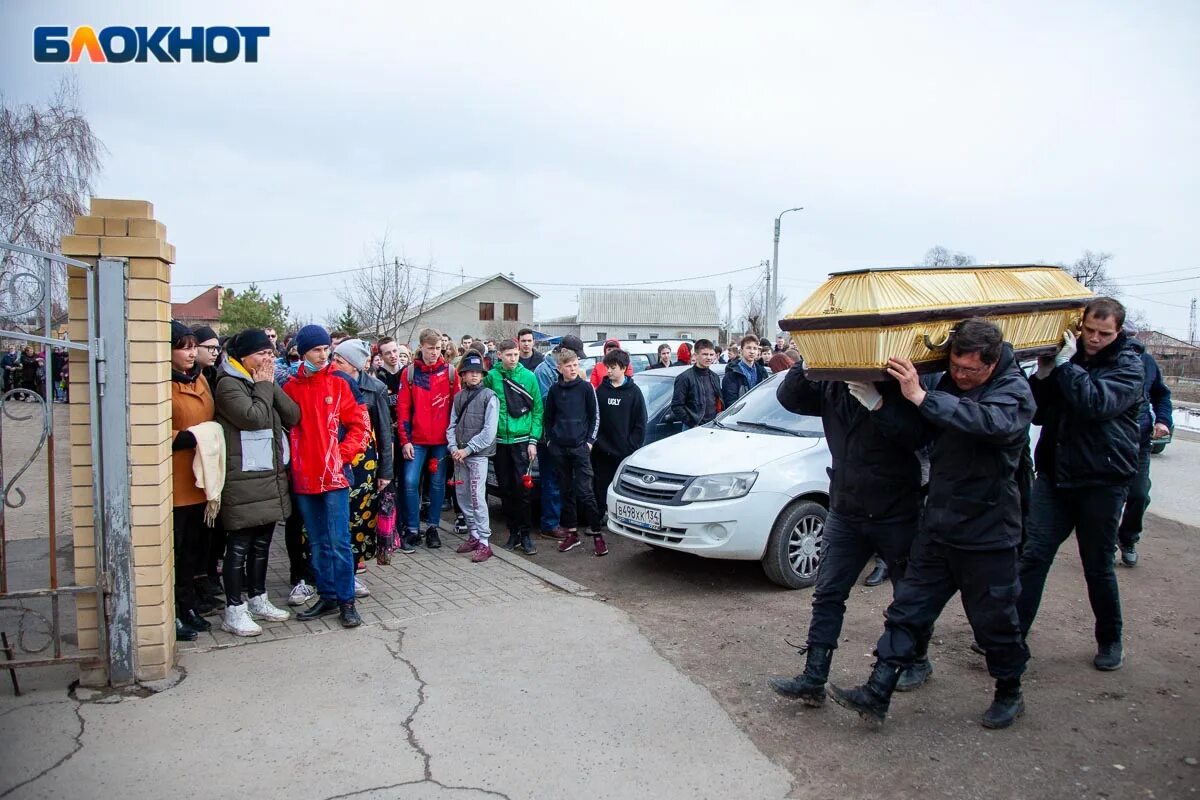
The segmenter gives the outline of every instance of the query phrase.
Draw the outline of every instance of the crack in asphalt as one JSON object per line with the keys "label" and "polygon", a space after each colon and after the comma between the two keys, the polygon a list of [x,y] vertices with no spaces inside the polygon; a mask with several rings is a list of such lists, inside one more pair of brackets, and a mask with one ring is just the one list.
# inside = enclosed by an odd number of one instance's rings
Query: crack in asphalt
{"label": "crack in asphalt", "polygon": [[430,778],[419,780],[408,781],[392,784],[370,787],[343,794],[334,795],[323,800],[340,800],[361,795],[372,792],[426,784],[431,784],[450,791],[458,790],[479,792],[489,796],[503,798],[507,800],[511,800],[508,795],[479,787],[457,786],[451,786]]}
{"label": "crack in asphalt", "polygon": [[72,736],[74,743],[74,748],[60,759],[39,773],[17,784],[0,794],[0,798],[6,797],[21,788],[38,780],[62,766],[75,755],[82,750],[84,746],[82,740],[86,724],[81,712],[83,701],[74,699],[75,684],[73,684],[69,692],[74,706],[73,710],[79,723],[79,731]]}

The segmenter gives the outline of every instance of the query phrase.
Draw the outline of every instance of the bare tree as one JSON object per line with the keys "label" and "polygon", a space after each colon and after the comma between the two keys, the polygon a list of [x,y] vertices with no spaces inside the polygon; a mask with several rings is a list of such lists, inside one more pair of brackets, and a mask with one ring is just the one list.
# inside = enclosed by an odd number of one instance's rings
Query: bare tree
{"label": "bare tree", "polygon": [[498,343],[504,339],[516,339],[518,330],[525,326],[525,323],[513,321],[492,320],[484,323],[482,334],[485,339],[493,339]]}
{"label": "bare tree", "polygon": [[976,263],[974,256],[961,252],[953,252],[941,245],[937,245],[927,251],[920,266],[933,267],[947,267],[970,266]]}
{"label": "bare tree", "polygon": [[1120,289],[1108,274],[1107,267],[1112,258],[1112,253],[1101,253],[1085,250],[1082,256],[1070,265],[1060,264],[1065,270],[1086,287],[1100,295],[1115,297],[1120,297]]}
{"label": "bare tree", "polygon": [[386,231],[365,256],[363,268],[348,277],[335,295],[362,325],[362,331],[379,336],[393,336],[403,341],[411,339],[412,331],[406,339],[400,335],[404,323],[424,311],[430,297],[431,264],[423,268],[410,263],[406,259],[391,252]]}
{"label": "bare tree", "polygon": [[787,305],[787,295],[778,295],[774,313],[768,313],[769,294],[766,282],[757,281],[749,287],[741,292],[741,299],[745,324],[744,333],[752,333],[760,337],[766,336],[769,328],[773,329],[775,324],[782,316],[782,309]]}
{"label": "bare tree", "polygon": [[[85,201],[92,191],[92,182],[100,170],[105,147],[95,135],[79,107],[77,85],[72,77],[63,79],[46,105],[11,105],[0,95],[0,214],[0,237],[9,242],[49,252],[58,252],[61,237],[73,231],[75,217],[86,213]],[[7,287],[8,301],[16,307],[42,293],[34,281],[16,279],[16,272],[28,273],[31,264],[4,250],[0,263],[0,283]],[[64,269],[54,274],[54,298],[65,306]],[[16,297],[13,293],[34,293],[29,297]]]}

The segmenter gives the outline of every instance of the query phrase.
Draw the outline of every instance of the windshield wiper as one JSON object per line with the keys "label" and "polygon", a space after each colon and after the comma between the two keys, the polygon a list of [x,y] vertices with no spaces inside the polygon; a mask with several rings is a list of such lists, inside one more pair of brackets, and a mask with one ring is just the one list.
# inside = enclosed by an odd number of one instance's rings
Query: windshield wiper
{"label": "windshield wiper", "polygon": [[803,435],[793,430],[767,423],[751,421],[735,421],[738,426],[750,427],[759,429],[799,437]]}
{"label": "windshield wiper", "polygon": [[715,419],[706,424],[712,425],[721,429],[730,429],[729,426],[722,423]]}

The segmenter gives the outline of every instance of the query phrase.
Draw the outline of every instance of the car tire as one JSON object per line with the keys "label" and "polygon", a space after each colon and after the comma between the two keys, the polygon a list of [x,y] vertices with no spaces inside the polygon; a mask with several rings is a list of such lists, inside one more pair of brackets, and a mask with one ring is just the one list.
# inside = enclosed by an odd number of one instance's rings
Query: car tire
{"label": "car tire", "polygon": [[802,500],[791,503],[780,515],[773,526],[762,562],[763,568],[768,578],[776,584],[789,589],[807,588],[815,584],[822,554],[824,525],[827,513],[826,509],[816,501]]}

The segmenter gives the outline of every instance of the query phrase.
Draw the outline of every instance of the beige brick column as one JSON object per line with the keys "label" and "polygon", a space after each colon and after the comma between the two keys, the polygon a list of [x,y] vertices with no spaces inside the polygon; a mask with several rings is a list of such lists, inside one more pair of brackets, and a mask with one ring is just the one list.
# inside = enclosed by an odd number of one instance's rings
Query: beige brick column
{"label": "beige brick column", "polygon": [[[100,313],[123,313],[128,320],[128,342],[106,342],[107,359],[126,358],[129,374],[131,486],[130,490],[136,600],[137,650],[137,677],[146,681],[165,677],[173,665],[175,653],[170,429],[171,415],[170,368],[170,266],[175,260],[175,248],[166,242],[165,226],[153,219],[153,206],[145,201],[92,198],[89,216],[76,219],[75,235],[63,237],[63,254],[95,264],[100,256],[127,260],[127,301],[125,309],[101,308]],[[81,355],[72,353],[71,373],[72,471],[76,571],[79,582],[94,580],[92,489],[87,364]],[[81,270],[69,277],[71,338],[85,340],[86,288]],[[80,597],[77,604],[80,649],[97,647],[96,609],[91,598]]]}

